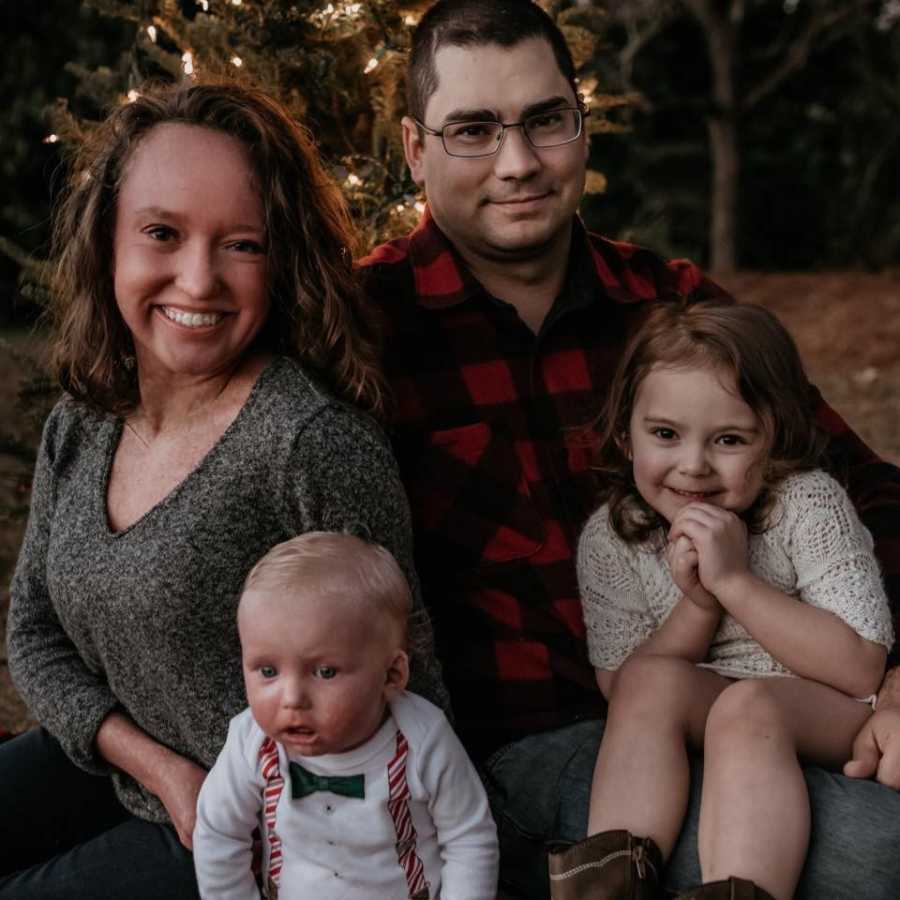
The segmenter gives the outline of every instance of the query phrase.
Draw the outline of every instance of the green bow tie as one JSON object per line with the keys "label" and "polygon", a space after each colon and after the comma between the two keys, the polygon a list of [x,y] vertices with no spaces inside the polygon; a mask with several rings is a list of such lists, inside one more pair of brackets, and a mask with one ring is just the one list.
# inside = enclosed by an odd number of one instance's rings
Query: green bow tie
{"label": "green bow tie", "polygon": [[300,799],[310,794],[320,791],[330,792],[339,795],[353,798],[364,799],[365,795],[363,774],[348,776],[321,776],[310,772],[297,763],[291,761],[289,765],[291,784],[292,799]]}

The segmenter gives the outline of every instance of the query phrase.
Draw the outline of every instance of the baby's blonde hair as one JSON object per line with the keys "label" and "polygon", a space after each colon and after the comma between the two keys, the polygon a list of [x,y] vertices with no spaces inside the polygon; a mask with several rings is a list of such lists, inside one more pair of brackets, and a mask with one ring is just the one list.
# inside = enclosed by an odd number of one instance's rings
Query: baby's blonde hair
{"label": "baby's blonde hair", "polygon": [[397,626],[404,647],[412,604],[412,597],[408,582],[393,555],[385,548],[350,534],[330,532],[308,532],[274,546],[253,566],[244,583],[241,599],[249,592],[267,592],[280,593],[306,589],[318,591],[335,592],[369,603]]}

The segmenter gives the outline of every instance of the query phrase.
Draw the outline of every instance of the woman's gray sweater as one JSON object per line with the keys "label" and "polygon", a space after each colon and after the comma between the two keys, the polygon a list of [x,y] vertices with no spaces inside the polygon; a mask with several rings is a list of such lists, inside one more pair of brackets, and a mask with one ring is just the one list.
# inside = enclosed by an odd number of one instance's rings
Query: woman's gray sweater
{"label": "woman's gray sweater", "polygon": [[[229,719],[246,707],[235,611],[243,579],[256,560],[276,543],[311,530],[348,531],[376,541],[392,551],[411,580],[419,607],[422,601],[412,566],[411,530],[407,502],[386,440],[369,418],[326,395],[292,360],[275,358],[262,373],[239,415],[194,471],[165,498],[125,531],[111,532],[106,513],[107,483],[123,420],[101,415],[67,398],[56,405],[46,424],[34,480],[30,520],[12,584],[8,632],[9,665],[15,684],[36,717],[59,741],[76,764],[95,773],[111,771],[93,747],[99,724],[112,709],[122,709],[153,738],[205,767],[211,766],[225,740]],[[446,706],[426,618],[418,615],[413,641],[414,690]],[[132,813],[155,822],[169,821],[161,802],[128,776],[115,770],[113,774],[119,799]]]}

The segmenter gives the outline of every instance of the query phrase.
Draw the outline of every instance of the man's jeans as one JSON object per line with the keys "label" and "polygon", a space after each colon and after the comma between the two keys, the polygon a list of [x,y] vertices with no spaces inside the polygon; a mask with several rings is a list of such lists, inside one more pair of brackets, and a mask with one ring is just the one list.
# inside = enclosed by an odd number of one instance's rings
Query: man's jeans
{"label": "man's jeans", "polygon": [[199,900],[191,855],[180,843],[173,828],[137,819],[118,803],[109,777],[91,776],[75,766],[45,729],[36,729],[0,744],[0,898],[20,900],[193,900]]}
{"label": "man's jeans", "polygon": [[[501,884],[525,899],[544,900],[549,896],[545,845],[554,841],[575,842],[585,837],[592,775],[603,727],[602,721],[592,721],[529,737],[503,748],[487,762],[484,778],[497,824],[501,848]],[[900,794],[871,781],[859,781],[809,766],[804,770],[811,798],[812,836],[807,860],[796,895],[797,900],[897,900],[900,896]],[[701,882],[696,843],[703,764],[696,758],[692,762],[690,803],[686,822],[667,869],[667,888],[682,891]]]}

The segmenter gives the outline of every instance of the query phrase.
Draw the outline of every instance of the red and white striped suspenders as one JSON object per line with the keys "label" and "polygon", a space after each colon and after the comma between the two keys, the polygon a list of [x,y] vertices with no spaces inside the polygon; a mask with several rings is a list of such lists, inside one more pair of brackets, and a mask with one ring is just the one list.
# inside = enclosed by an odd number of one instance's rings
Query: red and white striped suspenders
{"label": "red and white striped suspenders", "polygon": [[[396,751],[388,766],[389,801],[387,806],[395,828],[397,840],[395,845],[399,864],[405,874],[410,900],[429,900],[429,885],[425,878],[423,863],[415,850],[417,837],[409,809],[410,793],[406,773],[409,742],[398,728],[396,739]],[[263,874],[269,900],[273,900],[277,894],[283,861],[281,840],[276,831],[276,810],[284,785],[278,761],[278,747],[271,738],[266,737],[260,748],[259,755],[262,776],[266,780],[263,792],[264,807],[265,839],[269,846],[268,869]]]}

